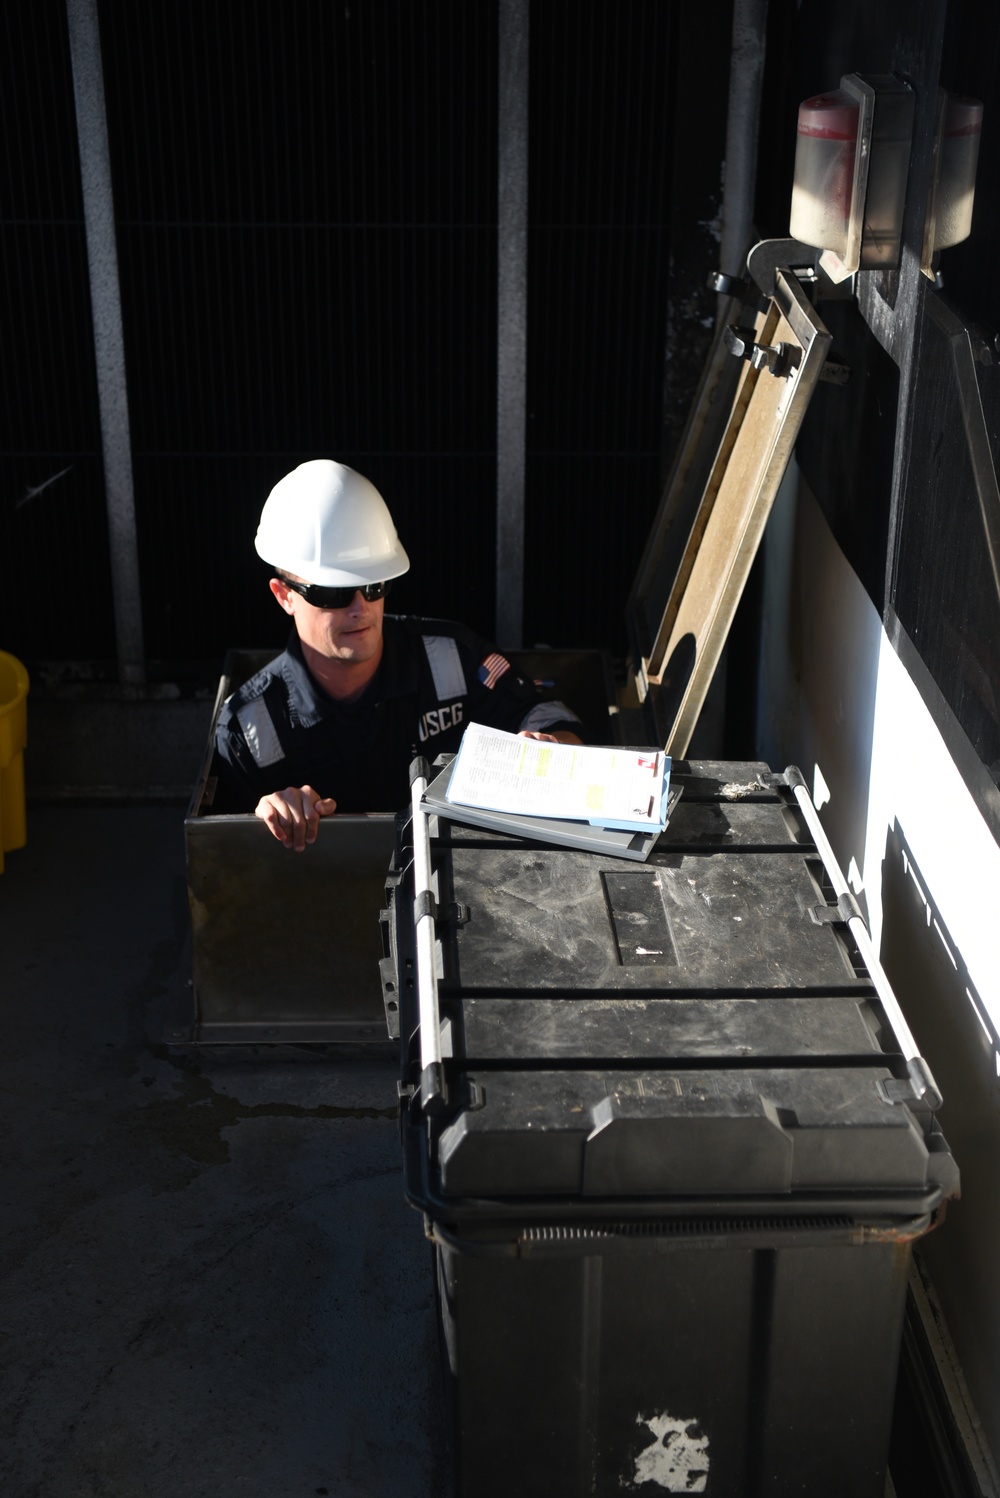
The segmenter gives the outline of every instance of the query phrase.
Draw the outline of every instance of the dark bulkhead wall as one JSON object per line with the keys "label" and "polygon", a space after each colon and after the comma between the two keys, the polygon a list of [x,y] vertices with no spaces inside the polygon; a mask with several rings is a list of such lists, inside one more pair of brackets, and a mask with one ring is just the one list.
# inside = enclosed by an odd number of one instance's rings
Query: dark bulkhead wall
{"label": "dark bulkhead wall", "polygon": [[[100,0],[100,22],[120,269],[145,638],[151,676],[216,671],[226,647],[279,644],[284,633],[251,542],[268,487],[302,458],[331,453],[365,471],[387,495],[414,566],[392,600],[399,611],[447,613],[491,633],[495,611],[497,6],[456,0],[178,4],[151,7]],[[624,601],[704,354],[715,303],[704,282],[715,263],[727,86],[729,17],[659,0],[550,0],[531,15],[526,641],[624,648]],[[0,434],[0,641],[28,662],[76,661],[112,676],[115,645],[70,62],[63,0],[4,7],[0,99],[7,150],[0,173],[5,275],[5,387]],[[40,576],[51,606],[37,607]]]}
{"label": "dark bulkhead wall", "polygon": [[[984,421],[986,466],[1000,447],[1000,297],[994,270],[1000,213],[992,186],[1000,171],[997,76],[1000,59],[1000,15],[962,1],[886,5],[875,13],[860,3],[831,12],[810,0],[785,18],[784,73],[769,76],[766,146],[782,164],[778,172],[759,171],[759,206],[776,233],[786,232],[791,180],[787,141],[794,141],[798,100],[836,85],[844,72],[895,72],[922,92],[937,86],[984,100],[984,121],[971,237],[939,255],[940,291],[921,288],[946,310],[942,318],[907,294],[886,318],[892,335],[879,341],[852,300],[823,302],[818,310],[834,336],[834,356],[852,369],[847,386],[820,385],[805,421],[797,459],[840,545],[883,619],[892,611],[908,635],[994,788],[1000,783],[1000,518],[987,512],[963,416],[963,390],[973,391]],[[930,170],[930,139],[913,147],[909,196],[920,193]],[[964,324],[972,331],[961,361],[951,333]],[[891,307],[897,292],[888,279],[878,292]],[[901,379],[900,350],[912,336],[913,347]],[[778,47],[773,47],[769,66],[776,67]]]}
{"label": "dark bulkhead wall", "polygon": [[[759,171],[758,213],[775,234],[787,232],[791,177],[786,142],[794,140],[798,101],[837,85],[844,72],[896,73],[916,89],[916,126],[910,162],[901,271],[860,274],[851,300],[822,302],[818,310],[834,334],[833,356],[851,366],[848,385],[820,387],[796,450],[799,464],[840,548],[870,599],[985,828],[1000,840],[1000,523],[995,476],[1000,436],[1000,296],[995,271],[999,228],[996,192],[1000,146],[1000,12],[962,0],[890,0],[877,8],[858,0],[832,9],[817,0],[784,9],[784,67],[766,80],[766,129],[781,133],[775,172]],[[979,1001],[965,955],[941,914],[945,894],[976,878],[961,841],[948,845],[947,856],[914,853],[912,831],[898,819],[886,827],[884,856],[878,868],[883,912],[881,958],[945,1095],[940,1119],[963,1175],[963,1200],[919,1251],[933,1278],[962,1369],[994,1459],[1000,1449],[996,1341],[1000,1315],[995,1268],[1000,1205],[995,1166],[1000,1033],[988,1003]],[[940,288],[920,273],[917,258],[931,167],[934,111],[938,86],[983,99],[984,117],[971,238],[940,255]],[[821,738],[819,752],[862,744],[867,711],[864,663],[858,662],[856,694],[844,694],[844,735]],[[839,782],[841,833],[852,816],[867,821],[868,768],[861,758]],[[799,576],[792,588],[808,604],[817,588],[816,578]],[[934,1492],[934,1475],[925,1467],[912,1490]],[[818,701],[825,685],[815,673],[805,689]],[[908,1436],[933,1429],[924,1410]],[[955,802],[943,798],[935,813],[944,820]],[[931,805],[939,787],[928,782]]]}

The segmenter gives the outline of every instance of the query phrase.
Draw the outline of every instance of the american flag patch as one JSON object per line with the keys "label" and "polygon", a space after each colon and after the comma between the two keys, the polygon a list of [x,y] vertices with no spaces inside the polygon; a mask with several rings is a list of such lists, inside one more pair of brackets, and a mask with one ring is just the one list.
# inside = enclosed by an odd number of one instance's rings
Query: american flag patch
{"label": "american flag patch", "polygon": [[480,665],[477,672],[478,678],[488,689],[492,689],[496,683],[510,668],[510,664],[500,653],[492,653]]}

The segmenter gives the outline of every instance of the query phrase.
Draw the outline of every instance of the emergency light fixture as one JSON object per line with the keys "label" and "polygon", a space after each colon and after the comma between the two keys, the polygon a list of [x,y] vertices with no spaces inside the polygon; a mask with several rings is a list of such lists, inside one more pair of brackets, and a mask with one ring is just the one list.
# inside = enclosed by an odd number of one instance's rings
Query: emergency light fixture
{"label": "emergency light fixture", "polygon": [[832,281],[839,283],[858,270],[898,267],[902,218],[909,161],[914,101],[912,90],[892,75],[842,76],[840,89],[805,100],[800,107],[790,223],[792,237],[823,250],[819,263]]}
{"label": "emergency light fixture", "polygon": [[[831,280],[840,283],[859,269],[890,269],[898,266],[914,112],[914,93],[895,76],[850,74],[842,77],[839,89],[807,99],[800,105],[790,221],[791,237],[823,251],[818,262]],[[934,253],[969,236],[982,113],[981,102],[940,91],[931,191],[922,257],[923,270],[932,277],[931,260]]]}

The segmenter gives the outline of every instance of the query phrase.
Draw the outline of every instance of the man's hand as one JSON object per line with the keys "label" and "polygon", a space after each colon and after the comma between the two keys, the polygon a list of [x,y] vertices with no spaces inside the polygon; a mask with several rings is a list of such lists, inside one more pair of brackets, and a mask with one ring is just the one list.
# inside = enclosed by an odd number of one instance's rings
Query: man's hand
{"label": "man's hand", "polygon": [[549,733],[533,731],[519,731],[518,736],[544,742],[558,742],[566,744],[577,744],[582,745],[583,740],[570,730],[561,730],[554,733]]}
{"label": "man's hand", "polygon": [[254,813],[265,822],[274,837],[286,847],[301,851],[316,839],[320,819],[335,813],[336,800],[320,797],[313,787],[305,785],[301,787],[289,787],[282,791],[272,793],[260,799]]}

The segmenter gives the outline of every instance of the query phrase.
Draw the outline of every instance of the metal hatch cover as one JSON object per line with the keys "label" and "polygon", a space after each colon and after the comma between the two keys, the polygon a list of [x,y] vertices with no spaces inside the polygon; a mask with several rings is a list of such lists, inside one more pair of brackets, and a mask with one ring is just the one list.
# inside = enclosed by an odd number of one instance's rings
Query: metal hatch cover
{"label": "metal hatch cover", "polygon": [[[790,270],[776,270],[774,294],[756,317],[752,335],[728,340],[744,356],[712,465],[688,461],[677,464],[647,547],[647,553],[669,559],[673,570],[666,601],[657,616],[649,608],[652,595],[662,597],[666,580],[643,565],[629,602],[629,623],[636,655],[634,666],[639,698],[648,702],[658,741],[675,757],[685,755],[787,464],[832,340]],[[701,399],[726,401],[731,386],[718,378],[703,383]],[[687,537],[675,566],[677,546],[664,546],[664,536],[674,524],[683,527]],[[693,421],[692,428],[715,442],[718,421]],[[700,495],[691,496],[690,475],[709,467]],[[710,360],[717,367],[729,356],[721,335]]]}

